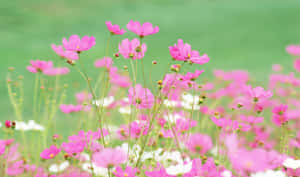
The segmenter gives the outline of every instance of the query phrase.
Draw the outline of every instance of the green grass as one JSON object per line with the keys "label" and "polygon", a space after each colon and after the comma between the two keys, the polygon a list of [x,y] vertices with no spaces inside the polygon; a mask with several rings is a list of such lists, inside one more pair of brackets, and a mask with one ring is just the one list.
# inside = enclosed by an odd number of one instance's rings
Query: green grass
{"label": "green grass", "polygon": [[[205,77],[209,78],[212,69],[247,69],[256,80],[266,80],[271,69],[271,64],[280,63],[291,69],[291,60],[285,51],[286,45],[293,43],[300,43],[300,1],[296,0],[193,0],[157,0],[153,1],[145,0],[129,0],[125,1],[117,0],[110,1],[90,0],[83,1],[73,0],[67,0],[39,1],[29,0],[27,1],[3,1],[4,6],[0,11],[0,56],[0,82],[0,120],[15,119],[8,98],[5,77],[8,66],[14,66],[19,73],[25,77],[25,86],[26,104],[25,115],[31,115],[32,94],[34,75],[26,71],[25,67],[31,59],[54,60],[59,59],[50,48],[51,43],[60,44],[63,37],[67,37],[73,34],[86,35],[92,35],[96,37],[97,45],[84,56],[85,64],[90,68],[96,59],[104,56],[104,47],[108,34],[104,21],[109,20],[125,27],[126,23],[131,19],[143,21],[149,21],[160,27],[160,33],[145,38],[145,42],[149,45],[144,64],[150,64],[153,59],[157,60],[159,64],[155,71],[162,71],[170,60],[168,46],[173,45],[179,37],[191,44],[193,48],[206,53],[211,57],[211,62],[203,67],[206,71]],[[76,82],[82,83],[79,75],[74,70],[66,79],[69,83]],[[115,49],[122,37],[116,37],[112,43]],[[153,72],[152,78],[159,79],[161,72]],[[80,91],[83,86],[72,88],[73,91]],[[120,61],[117,65],[123,66],[127,61]],[[132,38],[134,34],[127,34],[126,37]],[[89,74],[96,76],[95,69]],[[150,68],[145,68],[148,73]]]}

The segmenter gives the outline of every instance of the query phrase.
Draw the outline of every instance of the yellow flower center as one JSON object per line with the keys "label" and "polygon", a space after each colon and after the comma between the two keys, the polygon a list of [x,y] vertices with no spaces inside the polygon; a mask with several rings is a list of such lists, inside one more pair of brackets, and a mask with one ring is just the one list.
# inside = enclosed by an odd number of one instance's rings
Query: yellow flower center
{"label": "yellow flower center", "polygon": [[124,176],[126,177],[130,176],[126,173],[124,173]]}

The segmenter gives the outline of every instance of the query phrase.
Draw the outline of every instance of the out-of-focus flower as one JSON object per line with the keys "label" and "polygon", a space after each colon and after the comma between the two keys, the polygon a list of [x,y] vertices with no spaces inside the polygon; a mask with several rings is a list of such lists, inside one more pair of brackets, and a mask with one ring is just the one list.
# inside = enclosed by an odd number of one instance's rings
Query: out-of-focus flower
{"label": "out-of-focus flower", "polygon": [[190,136],[186,143],[187,148],[192,152],[201,154],[202,155],[203,155],[213,147],[212,141],[210,137],[207,135],[197,133],[190,135]]}
{"label": "out-of-focus flower", "polygon": [[64,75],[69,73],[70,72],[69,68],[65,67],[60,67],[62,68],[49,68],[44,70],[43,73],[44,74],[49,76]]}
{"label": "out-of-focus flower", "polygon": [[66,162],[62,162],[61,164],[51,164],[49,167],[49,171],[52,173],[56,173],[61,172],[68,168],[70,165],[71,164],[67,161],[64,161]]}
{"label": "out-of-focus flower", "polygon": [[152,107],[154,103],[154,97],[150,90],[148,88],[144,88],[139,84],[137,84],[134,88],[130,88],[128,92],[129,92],[128,97],[129,99],[129,103],[134,105],[139,109],[148,109],[152,108]]}
{"label": "out-of-focus flower", "polygon": [[64,51],[63,46],[59,45],[59,46],[54,45],[56,44],[52,44],[51,46],[55,53],[59,55],[61,57],[66,59],[77,60],[78,60],[79,56],[77,55],[79,54],[73,51],[65,50]]}
{"label": "out-of-focus flower", "polygon": [[176,165],[172,165],[166,168],[166,170],[167,174],[172,175],[182,175],[189,172],[192,168],[192,161],[190,161],[190,162],[178,164]]}
{"label": "out-of-focus flower", "polygon": [[93,161],[97,166],[107,168],[111,168],[119,165],[123,163],[127,160],[127,156],[125,152],[122,151],[124,150],[118,149],[106,148],[99,152],[94,154],[93,157]]}
{"label": "out-of-focus flower", "polygon": [[29,120],[28,123],[20,121],[15,121],[16,125],[15,129],[17,130],[26,131],[32,130],[39,131],[44,131],[45,129],[45,127],[37,123],[33,120]]}
{"label": "out-of-focus flower", "polygon": [[288,118],[286,114],[288,107],[288,105],[285,105],[281,104],[281,105],[274,107],[272,111],[273,115],[272,120],[275,125],[280,126],[284,123],[288,121]]}
{"label": "out-of-focus flower", "polygon": [[98,68],[102,67],[105,67],[106,69],[110,69],[110,68],[112,65],[113,64],[113,60],[109,57],[104,57],[104,58],[97,60],[96,60],[94,64],[96,68],[97,66]]}
{"label": "out-of-focus flower", "polygon": [[127,166],[124,171],[119,165],[113,173],[116,177],[137,177],[136,174],[138,170],[137,168],[132,168],[131,166]]}
{"label": "out-of-focus flower", "polygon": [[78,112],[82,110],[82,105],[75,105],[71,104],[67,105],[65,104],[61,104],[60,107],[60,109],[63,113],[68,114],[74,112]]}
{"label": "out-of-focus flower", "polygon": [[286,51],[291,55],[297,56],[300,55],[300,45],[289,45],[288,47],[287,45]]}
{"label": "out-of-focus flower", "polygon": [[46,71],[44,70],[49,69],[53,67],[53,65],[52,61],[48,61],[36,60],[31,60],[30,62],[31,66],[27,66],[27,70],[30,72],[34,73]]}
{"label": "out-of-focus flower", "polygon": [[131,21],[127,24],[127,28],[134,33],[140,36],[141,37],[143,37],[149,35],[155,34],[155,33],[159,32],[159,27],[157,26],[153,27],[153,25],[149,22],[145,22],[145,23],[141,25],[139,21],[137,21],[129,20]]}
{"label": "out-of-focus flower", "polygon": [[110,21],[106,21],[105,23],[108,29],[111,33],[111,34],[120,35],[124,34],[126,31],[124,29],[120,29],[119,25],[115,24],[114,26]]}
{"label": "out-of-focus flower", "polygon": [[294,67],[296,71],[300,72],[300,58],[299,58],[295,60],[294,63]]}
{"label": "out-of-focus flower", "polygon": [[268,171],[260,172],[259,172],[251,174],[251,177],[286,177],[285,173],[283,171],[279,171],[267,170]]}
{"label": "out-of-focus flower", "polygon": [[41,158],[46,159],[51,159],[55,157],[56,156],[58,155],[61,150],[54,145],[51,145],[53,146],[49,146],[51,147],[49,148],[44,149],[44,150],[40,155]]}
{"label": "out-of-focus flower", "polygon": [[287,168],[290,168],[295,170],[299,168],[300,168],[300,158],[299,160],[295,160],[291,158],[287,158],[283,163],[283,166]]}

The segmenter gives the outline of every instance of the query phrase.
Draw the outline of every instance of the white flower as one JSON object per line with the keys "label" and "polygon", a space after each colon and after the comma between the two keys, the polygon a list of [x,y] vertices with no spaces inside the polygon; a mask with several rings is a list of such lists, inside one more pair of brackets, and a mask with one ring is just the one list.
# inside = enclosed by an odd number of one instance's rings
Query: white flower
{"label": "white flower", "polygon": [[188,93],[186,93],[182,95],[183,102],[182,100],[181,105],[181,106],[185,108],[185,109],[189,109],[192,110],[190,109],[196,110],[200,109],[199,102],[199,98],[198,96],[194,96]]}
{"label": "white flower", "polygon": [[131,110],[130,106],[126,106],[124,107],[120,107],[118,111],[122,114],[131,114]]}
{"label": "white flower", "polygon": [[[83,170],[88,172],[91,173],[93,172],[98,176],[108,177],[108,172],[107,168],[105,168],[99,167],[92,163],[92,165],[89,161],[88,163],[84,163],[82,164],[82,168]],[[92,172],[91,167],[93,167],[93,171]]]}
{"label": "white flower", "polygon": [[188,172],[192,169],[192,161],[191,161],[187,163],[186,164],[182,163],[176,165],[170,166],[167,168],[166,169],[167,174],[172,175],[177,175],[184,174]]}
{"label": "white flower", "polygon": [[50,165],[49,170],[50,172],[55,173],[61,172],[65,170],[70,165],[68,161],[66,161],[64,162],[59,165],[55,164]]}
{"label": "white flower", "polygon": [[264,172],[260,172],[253,174],[251,174],[251,177],[286,177],[285,173],[281,172],[283,171],[278,171],[268,170]]}
{"label": "white flower", "polygon": [[230,171],[226,170],[224,170],[221,174],[222,177],[232,177],[232,173]]}
{"label": "white flower", "polygon": [[102,99],[98,100],[94,100],[93,103],[94,104],[97,106],[100,106],[107,107],[113,103],[114,101],[114,97],[112,96],[108,96],[110,97],[106,97]]}
{"label": "white flower", "polygon": [[172,123],[175,123],[177,120],[178,119],[182,117],[180,114],[174,113],[176,114],[168,114],[164,116],[164,119]]}
{"label": "white flower", "polygon": [[16,121],[15,120],[16,124],[16,128],[14,129],[19,130],[25,131],[32,130],[39,131],[43,131],[46,129],[43,126],[36,123],[35,122],[34,120],[29,120],[28,125],[26,122]]}
{"label": "white flower", "polygon": [[295,170],[296,169],[300,168],[300,158],[299,160],[295,160],[291,158],[287,158],[283,163],[283,167],[284,166],[287,168],[291,168]]}
{"label": "white flower", "polygon": [[0,129],[2,127],[2,123],[0,121]]}

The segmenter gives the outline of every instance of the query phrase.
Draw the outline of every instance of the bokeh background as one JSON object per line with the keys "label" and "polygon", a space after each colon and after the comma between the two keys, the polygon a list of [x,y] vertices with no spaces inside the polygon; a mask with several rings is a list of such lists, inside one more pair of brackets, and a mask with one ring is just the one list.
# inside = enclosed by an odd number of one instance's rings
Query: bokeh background
{"label": "bokeh background", "polygon": [[[192,45],[193,49],[199,50],[201,54],[206,53],[210,56],[211,60],[208,64],[200,67],[206,70],[204,77],[209,79],[213,69],[222,69],[226,70],[237,69],[248,70],[254,79],[260,81],[267,80],[273,63],[281,63],[285,68],[292,69],[292,59],[285,51],[285,47],[289,44],[300,44],[300,0],[294,0],[122,0],[25,0],[1,1],[0,14],[0,74],[1,78],[0,91],[0,120],[15,119],[7,94],[6,79],[7,67],[14,66],[19,75],[24,76],[25,86],[25,101],[28,112],[25,108],[25,115],[30,116],[31,110],[34,75],[25,69],[31,59],[52,60],[59,59],[49,46],[53,43],[60,44],[63,37],[68,37],[73,34],[84,35],[92,35],[96,37],[96,46],[87,53],[83,54],[83,59],[89,70],[91,76],[97,76],[96,70],[92,67],[95,60],[104,56],[104,48],[109,35],[104,22],[109,20],[124,27],[131,19],[143,22],[148,21],[160,27],[160,32],[152,36],[146,37],[145,42],[149,45],[144,62],[148,67],[152,60],[157,60],[159,64],[152,74],[154,79],[160,79],[163,70],[171,60],[168,50],[168,46],[173,45],[179,37]],[[75,71],[71,71],[71,75],[66,78],[66,82],[72,83],[69,91],[80,91],[82,78]],[[128,33],[124,36],[116,37],[111,42],[110,54],[116,52],[117,43],[125,37],[134,38],[133,34]],[[120,60],[115,64],[121,66],[127,63]],[[146,66],[146,72],[150,69]]]}

